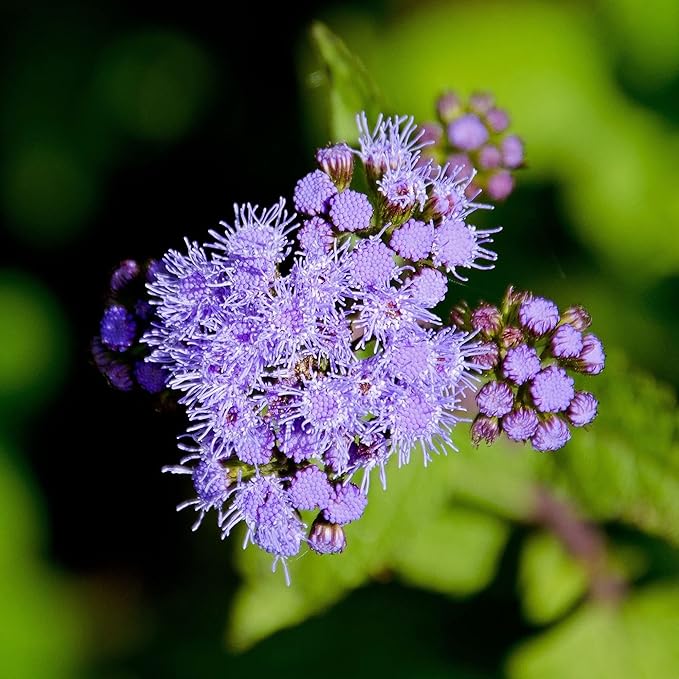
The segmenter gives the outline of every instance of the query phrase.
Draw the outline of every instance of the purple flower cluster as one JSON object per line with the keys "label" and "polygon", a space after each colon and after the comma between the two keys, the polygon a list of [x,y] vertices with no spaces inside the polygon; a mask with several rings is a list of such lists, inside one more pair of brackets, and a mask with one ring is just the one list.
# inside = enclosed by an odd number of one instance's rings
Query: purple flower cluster
{"label": "purple flower cluster", "polygon": [[[359,150],[343,144],[320,149],[317,154],[319,168],[299,180],[294,191],[295,216],[287,213],[284,200],[265,210],[253,205],[236,206],[234,219],[204,244],[187,241],[184,251],[169,250],[162,260],[163,268],[147,286],[155,318],[141,340],[150,350],[150,361],[168,374],[168,384],[186,410],[189,424],[181,445],[188,455],[168,472],[191,474],[197,496],[180,507],[194,507],[199,523],[207,512],[214,509],[224,536],[244,522],[248,541],[275,555],[274,564],[297,554],[304,544],[320,553],[336,553],[347,544],[343,527],[359,518],[365,509],[371,471],[377,468],[383,485],[385,465],[393,455],[404,465],[417,450],[425,462],[452,446],[452,431],[462,417],[461,398],[476,385],[478,346],[467,332],[446,327],[432,309],[446,296],[449,272],[462,280],[462,270],[489,268],[496,255],[486,248],[492,232],[477,230],[465,221],[477,206],[464,195],[467,182],[420,164],[420,135],[411,118],[380,118],[373,129],[361,115]],[[367,194],[351,188],[356,154],[361,158],[371,189]],[[127,343],[125,317],[111,314],[115,342]],[[314,512],[309,530],[304,512]]]}
{"label": "purple flower cluster", "polygon": [[512,441],[529,441],[537,451],[551,451],[563,447],[571,437],[570,427],[584,427],[596,418],[598,402],[590,392],[576,390],[572,372],[594,375],[604,370],[605,356],[601,342],[594,334],[586,332],[590,323],[589,314],[581,307],[571,307],[561,314],[553,301],[526,293],[518,293],[510,288],[500,309],[484,302],[472,311],[461,305],[454,310],[452,320],[459,327],[477,331],[484,339],[485,356],[480,361],[488,371],[490,380],[475,394],[479,412],[472,425],[472,439],[477,445],[482,439],[491,444],[503,431]]}
{"label": "purple flower cluster", "polygon": [[165,390],[167,374],[161,366],[145,360],[149,352],[138,342],[150,324],[153,311],[147,300],[144,284],[155,276],[159,264],[152,260],[142,267],[135,260],[123,260],[111,274],[105,310],[100,322],[99,333],[91,341],[91,356],[97,368],[106,378],[111,386],[122,391],[132,391],[136,385],[151,394],[157,394]]}
{"label": "purple flower cluster", "polygon": [[[603,368],[603,350],[595,335],[583,334],[590,320],[579,306],[560,314],[550,301],[511,291],[501,310],[485,303],[474,311],[458,306],[446,326],[435,308],[447,295],[450,276],[464,282],[468,271],[491,269],[498,256],[488,248],[499,229],[479,230],[467,220],[476,209],[489,207],[475,202],[481,179],[455,161],[438,163],[433,127],[418,128],[411,117],[379,117],[372,128],[364,114],[358,115],[359,148],[340,143],[317,150],[318,168],[298,180],[292,196],[296,214],[289,214],[283,198],[269,208],[236,204],[233,218],[204,243],[186,240],[183,250],[168,250],[160,262],[143,267],[125,261],[113,275],[108,303],[92,351],[96,364],[114,386],[129,390],[135,381],[150,392],[170,389],[189,420],[178,447],[185,453],[179,464],[163,470],[192,477],[194,496],[178,506],[196,511],[195,529],[213,511],[224,538],[242,524],[246,541],[271,554],[287,570],[287,561],[305,546],[322,555],[344,551],[347,525],[359,519],[366,509],[372,471],[386,488],[386,464],[392,459],[404,466],[415,452],[427,465],[435,454],[454,448],[453,432],[464,417],[463,398],[491,374],[476,396],[480,412],[472,426],[474,440],[494,440],[502,430],[514,440],[530,440],[540,451],[561,447],[569,435],[568,425],[583,426],[594,420],[597,404],[592,394],[576,391],[568,370],[594,374]],[[450,98],[439,101],[440,118],[446,122],[449,143],[475,159],[488,156],[507,126],[506,115],[489,101],[473,98],[468,111],[456,110]],[[503,156],[492,168],[517,167],[522,161]],[[502,149],[511,147],[511,137],[502,138]],[[365,174],[354,183],[357,167]]]}
{"label": "purple flower cluster", "polygon": [[514,189],[514,172],[524,164],[524,147],[520,137],[507,132],[510,122],[507,112],[496,106],[492,96],[485,93],[475,93],[466,102],[453,92],[445,92],[437,101],[437,121],[425,124],[426,137],[433,144],[424,151],[425,158],[430,158],[441,164],[447,163],[451,168],[459,168],[458,176],[468,180],[467,193],[472,200],[482,189],[489,199],[496,201],[505,200]]}

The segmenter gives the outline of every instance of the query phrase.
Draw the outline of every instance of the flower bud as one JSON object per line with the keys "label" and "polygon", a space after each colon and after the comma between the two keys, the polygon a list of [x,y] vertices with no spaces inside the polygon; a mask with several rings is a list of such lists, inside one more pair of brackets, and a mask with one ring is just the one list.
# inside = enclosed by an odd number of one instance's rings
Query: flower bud
{"label": "flower bud", "polygon": [[111,275],[110,284],[110,290],[114,293],[118,293],[136,278],[140,272],[140,268],[138,264],[135,260],[129,259],[121,262]]}
{"label": "flower bud", "polygon": [[497,201],[505,200],[512,192],[514,188],[514,179],[510,172],[506,170],[501,170],[492,174],[487,181],[486,191],[492,200]]}
{"label": "flower bud", "polygon": [[575,305],[566,309],[561,316],[561,321],[572,326],[577,330],[582,331],[588,328],[591,324],[591,316],[581,305]]}
{"label": "flower bud", "polygon": [[473,363],[480,368],[484,370],[490,370],[497,366],[499,359],[499,350],[497,345],[493,342],[481,342],[478,348],[479,353],[474,355],[473,359]]}
{"label": "flower bud", "polygon": [[509,117],[506,111],[499,108],[493,107],[487,112],[485,117],[488,125],[494,133],[500,133],[506,130],[509,125]]}
{"label": "flower bud", "polygon": [[482,170],[487,170],[499,167],[502,161],[502,155],[499,149],[495,145],[489,144],[482,147],[479,152],[478,161],[479,168]]}
{"label": "flower bud", "polygon": [[346,538],[342,526],[325,520],[320,513],[313,523],[309,534],[308,543],[313,550],[320,554],[329,554],[342,552],[346,546]]}
{"label": "flower bud", "polygon": [[500,433],[499,421],[497,417],[489,417],[479,413],[474,420],[471,427],[471,438],[474,446],[478,446],[483,439],[489,446],[496,440]]}
{"label": "flower bud", "polygon": [[580,427],[588,425],[596,418],[598,407],[598,401],[591,393],[582,391],[577,391],[566,412],[568,419],[573,426]]}
{"label": "flower bud", "polygon": [[598,337],[593,334],[588,334],[583,337],[583,346],[579,356],[575,362],[575,369],[584,373],[594,375],[598,374],[603,370],[605,363],[605,355],[602,344]]}
{"label": "flower bud", "polygon": [[470,310],[468,305],[464,300],[451,310],[449,317],[450,324],[464,330],[471,330],[470,319]]}
{"label": "flower bud", "polygon": [[471,325],[473,329],[478,331],[485,336],[489,338],[494,336],[498,333],[502,326],[502,317],[499,309],[493,305],[483,302],[471,313]]}
{"label": "flower bud", "polygon": [[480,147],[485,144],[489,137],[488,131],[479,117],[473,114],[467,114],[451,122],[448,127],[448,137],[451,145],[456,148],[466,151],[472,151]]}
{"label": "flower bud", "polygon": [[318,149],[316,155],[316,159],[322,169],[332,180],[335,184],[338,190],[342,191],[350,185],[352,180],[354,165],[354,155],[351,149],[345,143],[341,143],[331,146]]}
{"label": "flower bud", "polygon": [[500,337],[500,344],[502,348],[508,349],[519,346],[524,340],[523,332],[518,328],[509,325],[508,327],[504,328]]}
{"label": "flower bud", "polygon": [[515,169],[521,166],[524,161],[524,148],[523,143],[519,137],[515,135],[509,135],[503,139],[502,144],[503,163],[506,168]]}
{"label": "flower bud", "polygon": [[460,99],[455,93],[448,91],[439,98],[436,105],[438,116],[443,123],[450,123],[455,117],[459,115],[462,109]]}
{"label": "flower bud", "polygon": [[494,105],[494,97],[490,93],[484,92],[475,92],[470,96],[469,105],[472,110],[480,115],[485,115],[490,112]]}

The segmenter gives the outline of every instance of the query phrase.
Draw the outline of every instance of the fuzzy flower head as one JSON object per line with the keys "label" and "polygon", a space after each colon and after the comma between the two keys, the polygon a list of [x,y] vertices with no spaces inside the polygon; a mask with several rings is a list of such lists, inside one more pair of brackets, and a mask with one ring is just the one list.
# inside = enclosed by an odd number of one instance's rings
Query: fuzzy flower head
{"label": "fuzzy flower head", "polygon": [[324,172],[320,170],[316,170],[304,176],[304,177],[297,182],[294,192],[294,201],[295,209],[299,212],[311,216],[322,214],[327,212],[331,199],[337,194],[337,189],[331,178]]}
{"label": "fuzzy flower head", "polygon": [[388,170],[409,169],[414,169],[422,149],[426,144],[421,140],[423,131],[417,128],[412,117],[404,116],[395,116],[385,119],[381,113],[373,129],[369,127],[366,114],[363,112],[357,116],[360,149],[358,153],[366,168],[370,177],[374,179],[380,179]]}
{"label": "fuzzy flower head", "polygon": [[278,203],[269,208],[260,208],[249,203],[242,205],[234,205],[234,221],[232,225],[221,221],[224,231],[224,235],[214,231],[209,232],[216,241],[209,246],[228,259],[233,258],[250,261],[264,269],[268,267],[264,263],[275,265],[283,261],[290,251],[290,242],[287,236],[296,228],[295,215],[289,216],[285,208],[285,201],[282,197]]}
{"label": "fuzzy flower head", "polygon": [[[433,248],[433,261],[436,266],[442,266],[460,280],[464,282],[468,280],[457,270],[473,268],[481,270],[488,270],[493,268],[498,255],[482,246],[492,242],[491,235],[498,232],[500,228],[486,231],[477,231],[474,226],[469,226],[459,219],[452,219],[444,222],[436,228]],[[477,260],[484,260],[492,264],[482,264]]]}
{"label": "fuzzy flower head", "polygon": [[425,222],[414,219],[410,219],[395,230],[391,236],[390,245],[402,258],[414,261],[428,258],[430,254],[434,239],[434,226],[432,222]]}
{"label": "fuzzy flower head", "polygon": [[348,189],[333,198],[330,204],[330,217],[335,227],[340,231],[352,232],[364,230],[370,226],[373,215],[373,208],[368,198],[365,194]]}

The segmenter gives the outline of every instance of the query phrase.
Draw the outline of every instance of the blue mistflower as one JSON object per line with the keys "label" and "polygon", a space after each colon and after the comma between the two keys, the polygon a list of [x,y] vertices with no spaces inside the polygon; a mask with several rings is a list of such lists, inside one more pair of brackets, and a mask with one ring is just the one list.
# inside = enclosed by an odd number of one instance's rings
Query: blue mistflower
{"label": "blue mistflower", "polygon": [[587,374],[595,375],[600,373],[603,369],[605,364],[605,355],[602,343],[596,335],[590,333],[583,337],[583,345],[576,362],[576,366],[578,370]]}
{"label": "blue mistflower", "polygon": [[409,280],[409,289],[414,298],[426,308],[433,308],[445,299],[448,289],[448,280],[446,276],[437,270],[429,268],[425,268]]}
{"label": "blue mistflower", "polygon": [[[233,491],[227,475],[227,471],[219,461],[210,457],[202,456],[199,448],[181,460],[180,465],[163,467],[163,472],[191,475],[196,496],[194,499],[187,500],[177,506],[178,511],[192,506],[199,514],[198,518],[191,528],[196,531],[208,510],[215,509],[220,515],[222,507]],[[193,467],[187,466],[187,462],[198,460],[197,464]]]}
{"label": "blue mistflower", "polygon": [[320,554],[333,554],[342,552],[346,546],[346,538],[342,526],[325,520],[320,514],[312,525],[308,540],[308,544],[314,551]]}
{"label": "blue mistflower", "polygon": [[337,484],[334,489],[330,497],[328,504],[323,513],[324,518],[329,521],[341,525],[345,525],[360,518],[367,505],[367,499],[360,488],[350,482],[349,484]]}
{"label": "blue mistflower", "polygon": [[331,178],[325,173],[320,170],[315,170],[298,181],[294,191],[294,200],[295,208],[300,212],[311,216],[326,213],[329,207],[330,201],[337,193],[337,189]]}
{"label": "blue mistflower", "polygon": [[236,455],[241,461],[254,466],[266,464],[270,461],[273,453],[275,435],[268,425],[261,424],[249,430],[247,436],[240,438],[234,447]]}
{"label": "blue mistflower", "polygon": [[551,301],[541,297],[532,297],[521,303],[519,310],[519,319],[523,327],[538,336],[541,336],[553,330],[559,322],[559,316],[558,307]]}
{"label": "blue mistflower", "polygon": [[330,217],[334,225],[341,231],[351,232],[364,230],[369,228],[373,214],[373,208],[368,198],[365,194],[348,189],[333,198],[330,205]]}
{"label": "blue mistflower", "polygon": [[344,458],[348,456],[348,447],[353,437],[361,432],[364,425],[361,420],[362,414],[351,396],[352,383],[350,379],[341,375],[329,375],[325,376],[316,376],[304,381],[302,387],[282,387],[280,393],[291,397],[288,419],[300,418],[305,431],[311,434],[320,453],[326,452],[333,445],[341,455],[340,468],[345,466]]}
{"label": "blue mistflower", "polygon": [[567,323],[558,327],[551,338],[550,346],[553,356],[561,358],[574,358],[578,356],[582,350],[583,346],[582,334],[575,328]]}
{"label": "blue mistflower", "polygon": [[477,394],[476,399],[480,412],[491,417],[502,417],[511,411],[514,401],[514,396],[508,385],[503,382],[491,381],[484,385]]}
{"label": "blue mistflower", "polygon": [[[193,496],[178,507],[195,509],[195,529],[212,512],[224,537],[244,523],[245,541],[269,553],[287,571],[287,559],[309,548],[320,554],[337,554],[347,547],[343,526],[363,516],[373,470],[386,489],[386,465],[396,456],[399,466],[409,463],[413,450],[427,464],[434,454],[451,450],[456,426],[466,419],[463,401],[485,380],[475,399],[479,409],[471,425],[472,442],[494,442],[503,431],[514,441],[529,441],[536,450],[556,450],[570,438],[569,426],[584,427],[596,417],[597,401],[589,392],[576,392],[567,370],[597,375],[606,359],[598,337],[584,333],[591,320],[582,307],[571,307],[561,316],[551,301],[511,289],[498,307],[485,303],[474,310],[459,302],[445,320],[434,312],[446,298],[450,274],[462,282],[467,269],[490,270],[498,256],[487,247],[499,229],[479,230],[465,221],[474,210],[489,207],[473,201],[482,186],[493,196],[506,191],[507,171],[523,162],[523,148],[504,133],[508,116],[486,97],[476,97],[466,109],[449,97],[440,102],[441,126],[419,129],[410,116],[379,117],[371,128],[364,113],[358,116],[359,149],[341,143],[317,150],[318,169],[302,177],[293,189],[296,214],[288,213],[284,198],[265,208],[247,203],[234,205],[234,216],[203,243],[191,242],[142,267],[130,259],[120,265],[111,279],[110,300],[91,350],[96,367],[119,389],[132,389],[133,379],[148,392],[170,391],[188,419],[178,447],[185,457],[163,471],[192,477]],[[453,144],[443,154],[425,149],[443,136],[444,125]],[[145,280],[147,296],[115,303]],[[300,512],[315,511],[310,530]],[[441,166],[433,161],[459,151]]]}
{"label": "blue mistflower", "polygon": [[497,233],[500,229],[480,231],[458,219],[452,219],[443,222],[435,231],[435,237],[432,250],[434,263],[438,266],[442,266],[460,280],[467,281],[456,269],[461,268],[473,268],[483,270],[493,269],[494,264],[485,265],[481,264],[476,260],[496,261],[498,255],[482,246],[493,241],[490,235]]}
{"label": "blue mistflower", "polygon": [[146,391],[153,394],[161,392],[166,387],[167,377],[167,372],[159,365],[145,361],[137,361],[135,365],[134,372],[135,377],[139,385]]}
{"label": "blue mistflower", "polygon": [[504,359],[502,368],[504,376],[516,384],[521,385],[536,375],[541,370],[541,363],[536,350],[532,347],[523,344],[516,347],[509,349]]}
{"label": "blue mistflower", "polygon": [[389,396],[386,422],[388,426],[392,448],[398,454],[399,464],[409,463],[411,451],[418,447],[422,453],[425,465],[430,461],[432,452],[441,453],[445,444],[452,445],[451,432],[460,419],[454,413],[460,406],[454,397],[444,394],[436,394],[422,387],[395,386]]}
{"label": "blue mistflower", "polygon": [[591,393],[582,391],[577,391],[566,412],[569,421],[573,426],[580,427],[588,425],[596,418],[598,407],[598,401]]}
{"label": "blue mistflower", "polygon": [[549,366],[533,377],[530,387],[530,392],[538,411],[546,413],[563,411],[567,409],[575,394],[573,378],[567,375],[565,369],[555,366]]}
{"label": "blue mistflower", "polygon": [[372,177],[381,177],[388,169],[406,168],[413,169],[416,165],[419,158],[421,149],[429,143],[421,139],[425,131],[417,128],[412,117],[404,116],[394,116],[386,119],[380,114],[373,129],[370,129],[365,113],[361,113],[357,117],[360,150],[358,154]]}
{"label": "blue mistflower", "polygon": [[328,507],[333,490],[325,474],[317,466],[309,466],[301,469],[297,472],[290,482],[288,492],[292,505],[296,508],[301,510],[324,509]]}
{"label": "blue mistflower", "polygon": [[505,415],[502,419],[502,429],[512,441],[525,441],[532,437],[536,430],[539,422],[538,417],[533,409],[525,407],[520,407]]}
{"label": "blue mistflower", "polygon": [[272,265],[282,262],[290,251],[290,242],[287,237],[296,227],[294,216],[290,217],[285,209],[285,200],[281,198],[273,207],[260,209],[256,204],[234,205],[235,218],[233,226],[221,221],[225,231],[224,235],[210,230],[210,234],[215,240],[209,247],[222,252],[227,261],[234,259],[251,261],[255,267],[266,268],[266,264]]}
{"label": "blue mistflower", "polygon": [[324,254],[332,250],[334,238],[332,230],[332,226],[321,217],[314,217],[305,221],[297,233],[297,237],[301,250],[310,255]]}
{"label": "blue mistflower", "polygon": [[372,238],[361,241],[351,254],[351,276],[353,284],[360,289],[372,286],[385,288],[398,272],[393,259],[394,252],[379,239]]}
{"label": "blue mistflower", "polygon": [[421,323],[440,324],[440,319],[425,308],[423,304],[406,288],[395,288],[390,286],[386,288],[370,288],[365,291],[360,301],[356,303],[355,308],[359,315],[355,325],[362,335],[358,346],[364,346],[369,341],[373,339],[380,345],[384,345],[391,333],[404,329],[414,329]]}
{"label": "blue mistflower", "polygon": [[127,350],[132,346],[137,332],[137,325],[133,315],[127,311],[125,307],[121,305],[115,304],[108,307],[105,311],[100,324],[101,341],[110,349],[120,352]]}
{"label": "blue mistflower", "polygon": [[415,261],[429,257],[433,243],[434,237],[434,228],[433,223],[420,221],[415,219],[410,219],[393,232],[390,243],[391,247],[403,258]]}
{"label": "blue mistflower", "polygon": [[378,183],[378,190],[384,197],[393,214],[406,214],[417,206],[423,210],[427,197],[427,191],[429,171],[428,167],[420,168],[412,168],[407,165],[403,167],[388,168]]}
{"label": "blue mistflower", "polygon": [[536,450],[543,452],[556,450],[564,446],[570,440],[571,434],[566,422],[557,415],[548,415],[544,420],[539,423],[531,439],[531,443]]}

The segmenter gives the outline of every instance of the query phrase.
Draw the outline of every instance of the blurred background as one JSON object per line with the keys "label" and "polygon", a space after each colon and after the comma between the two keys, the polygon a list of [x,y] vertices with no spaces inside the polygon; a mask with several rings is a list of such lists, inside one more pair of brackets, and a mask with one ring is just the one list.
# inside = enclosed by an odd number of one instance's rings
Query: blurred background
{"label": "blurred background", "polygon": [[[378,1],[239,7],[237,15],[198,7],[72,2],[58,10],[45,3],[7,3],[0,11],[0,677],[208,677],[272,671],[282,677],[309,671],[327,676],[576,678],[679,678],[679,350],[679,3],[673,0],[439,2]],[[89,361],[89,340],[96,332],[111,271],[121,259],[159,256],[186,236],[199,240],[231,214],[234,201],[271,204],[312,167],[314,149],[329,140],[332,94],[355,102],[342,60],[324,64],[308,37],[312,20],[322,20],[367,67],[387,112],[412,113],[421,122],[434,118],[436,97],[445,89],[493,91],[527,145],[527,164],[509,201],[477,219],[478,226],[503,225],[497,268],[453,289],[451,301],[498,300],[509,283],[590,310],[609,354],[607,370],[590,385],[602,402],[599,420],[554,456],[507,445],[471,450],[460,427],[460,453],[436,460],[430,469],[391,470],[387,494],[375,483],[367,516],[348,531],[349,550],[340,557],[302,557],[291,562],[292,588],[251,550],[241,552],[238,538],[222,543],[210,522],[191,534],[191,518],[173,510],[191,491],[189,484],[160,474],[161,465],[175,463],[182,418],[156,412],[151,399],[112,391]],[[540,489],[550,499],[543,514],[534,509]]]}

